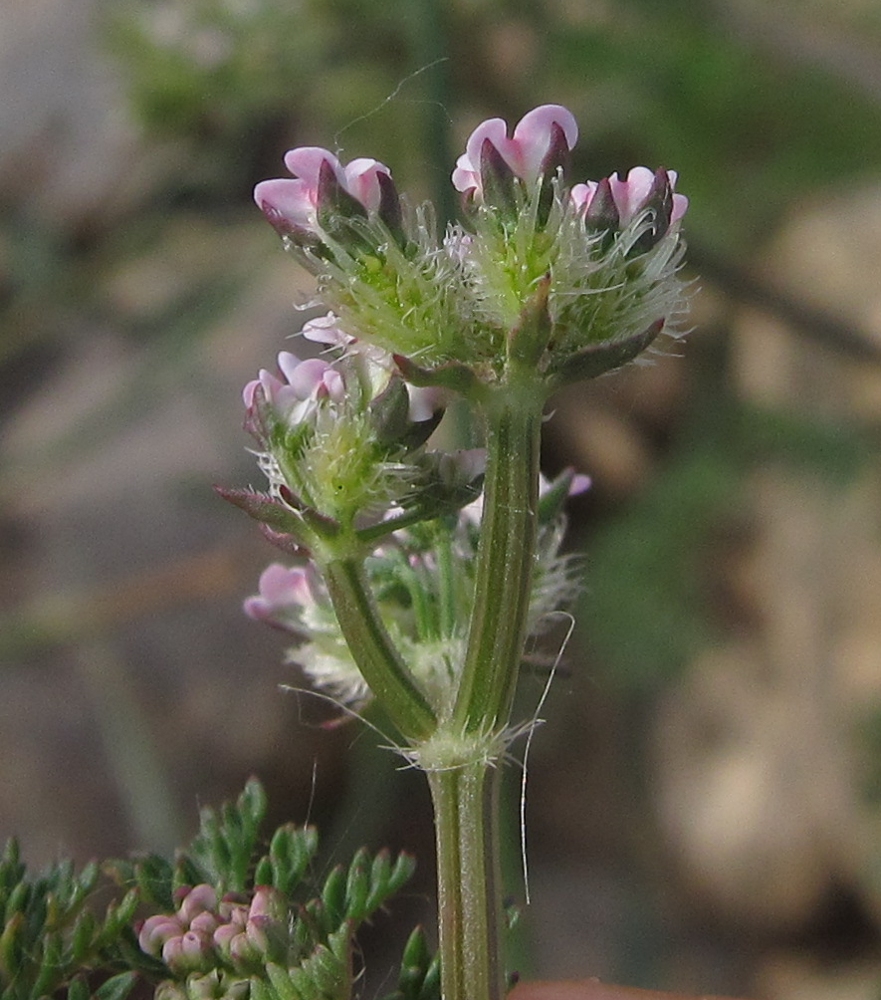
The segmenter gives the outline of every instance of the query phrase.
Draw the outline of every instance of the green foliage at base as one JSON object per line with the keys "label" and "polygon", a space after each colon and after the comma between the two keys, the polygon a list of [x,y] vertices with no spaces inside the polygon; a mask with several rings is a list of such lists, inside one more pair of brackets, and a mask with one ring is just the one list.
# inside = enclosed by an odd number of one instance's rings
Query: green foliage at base
{"label": "green foliage at base", "polygon": [[[318,848],[318,834],[313,827],[281,826],[266,842],[260,832],[268,804],[261,784],[252,778],[236,802],[202,810],[199,833],[172,861],[154,853],[87,866],[77,874],[69,861],[58,862],[41,875],[29,875],[13,839],[0,860],[0,1000],[34,1000],[66,994],[66,1000],[126,1000],[138,979],[154,985],[157,1000],[205,1000],[228,997],[238,1000],[349,1000],[356,980],[355,933],[409,880],[415,867],[411,856],[359,850],[348,867],[337,866],[319,883],[309,868]],[[387,1000],[435,1000],[439,995],[439,968],[418,928],[404,950],[398,988]],[[169,938],[196,940],[194,915],[211,924],[241,932],[230,942],[206,936],[198,955],[162,948]],[[139,904],[169,915],[150,918],[164,929],[164,940],[149,955],[143,949],[131,923]],[[96,890],[111,888],[101,874],[111,877],[121,898],[111,901],[100,918],[93,907]],[[195,910],[194,898],[213,900]]]}

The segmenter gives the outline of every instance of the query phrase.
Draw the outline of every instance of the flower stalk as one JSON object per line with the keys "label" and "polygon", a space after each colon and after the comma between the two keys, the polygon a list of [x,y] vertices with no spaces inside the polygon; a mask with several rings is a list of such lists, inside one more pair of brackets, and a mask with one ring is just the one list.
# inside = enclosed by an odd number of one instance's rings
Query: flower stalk
{"label": "flower stalk", "polygon": [[333,559],[323,566],[324,577],[342,634],[365,680],[379,702],[404,737],[411,741],[425,740],[437,729],[437,721],[433,711],[402,661],[377,611],[375,602],[365,584],[364,573],[359,561],[352,559]]}

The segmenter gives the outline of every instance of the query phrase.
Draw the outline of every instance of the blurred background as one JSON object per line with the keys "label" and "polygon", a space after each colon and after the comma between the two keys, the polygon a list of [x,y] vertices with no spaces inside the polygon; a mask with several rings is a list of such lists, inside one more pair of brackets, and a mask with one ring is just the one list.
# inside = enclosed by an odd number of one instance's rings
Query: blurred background
{"label": "blurred background", "polygon": [[[325,709],[278,686],[301,682],[283,658],[284,638],[245,619],[239,607],[274,554],[248,520],[215,498],[210,484],[260,484],[241,424],[240,390],[300,326],[310,286],[250,201],[254,182],[281,174],[284,150],[309,143],[390,163],[400,187],[455,213],[448,175],[471,127],[490,115],[514,121],[539,102],[565,103],[581,123],[574,176],[595,178],[639,163],[676,169],[687,195],[694,332],[665,356],[564,394],[547,426],[546,471],[572,465],[594,477],[593,491],[572,503],[572,545],[586,554],[585,589],[577,624],[530,753],[528,809],[531,902],[516,937],[516,963],[526,977],[599,977],[632,985],[787,1000],[875,1000],[881,989],[881,6],[873,0],[303,0],[0,0],[0,838],[17,833],[34,865],[68,852],[80,861],[139,848],[168,849],[194,832],[198,805],[235,795],[252,772],[268,786],[276,821],[312,819],[322,829],[325,867],[362,843],[412,849],[421,860],[417,880],[368,942],[367,996],[382,985],[386,946],[414,920],[433,921],[431,813],[421,776],[407,771],[360,725],[324,729]],[[519,901],[519,771],[511,768],[507,812],[510,892]],[[520,714],[534,713],[546,675],[527,669]]]}

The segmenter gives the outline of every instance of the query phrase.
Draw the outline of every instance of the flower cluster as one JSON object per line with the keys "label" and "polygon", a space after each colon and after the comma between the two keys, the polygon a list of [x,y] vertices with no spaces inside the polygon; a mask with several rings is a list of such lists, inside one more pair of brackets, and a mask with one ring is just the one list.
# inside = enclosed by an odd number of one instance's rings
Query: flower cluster
{"label": "flower cluster", "polygon": [[269,478],[272,497],[295,513],[311,512],[323,518],[326,524],[349,525],[372,515],[383,516],[391,508],[416,502],[425,462],[421,448],[443,415],[442,401],[437,391],[407,386],[395,371],[391,357],[376,349],[359,350],[354,340],[340,330],[332,313],[307,325],[304,334],[314,340],[344,348],[344,354],[331,362],[322,357],[302,360],[286,350],[278,354],[276,373],[264,369],[244,388],[245,426],[260,446],[260,464]]}
{"label": "flower cluster", "polygon": [[594,376],[629,361],[652,343],[662,329],[673,335],[683,306],[683,287],[677,276],[683,253],[679,227],[688,199],[675,192],[676,172],[635,167],[622,179],[617,175],[569,185],[569,161],[579,133],[573,114],[560,105],[544,105],[525,114],[509,137],[506,122],[494,117],[474,129],[451,177],[463,197],[468,224],[450,226],[438,241],[430,207],[413,209],[398,194],[387,166],[361,158],[343,166],[331,152],[314,147],[291,150],[284,159],[294,178],[261,182],[254,196],[266,216],[320,281],[322,294],[352,337],[404,358],[403,371],[413,383],[446,385],[477,398],[481,387],[504,383],[518,362],[532,366],[546,393],[567,382]]}
{"label": "flower cluster", "polygon": [[150,916],[141,926],[138,937],[139,945],[144,952],[162,960],[173,974],[180,976],[196,973],[207,974],[222,967],[244,975],[279,956],[279,946],[284,952],[287,931],[284,923],[286,907],[279,893],[269,886],[258,887],[249,903],[231,895],[218,900],[216,891],[209,884],[181,888],[178,894],[179,907],[175,914]]}
{"label": "flower cluster", "polygon": [[[483,500],[479,497],[461,509],[457,518],[441,519],[394,532],[366,562],[368,578],[392,637],[439,717],[445,717],[457,688],[474,598],[474,573]],[[362,706],[371,695],[341,634],[324,583],[312,564],[292,566],[274,562],[260,576],[259,593],[245,600],[244,611],[251,617],[296,636],[298,644],[289,651],[289,661],[299,664],[315,686],[347,705]],[[541,480],[540,526],[528,632],[537,637],[553,624],[552,613],[568,606],[579,591],[580,563],[574,557],[560,554],[566,523],[561,507],[567,498],[588,489],[589,479],[566,472],[552,482]],[[470,468],[471,477],[481,468],[481,452],[460,455],[458,465]]]}

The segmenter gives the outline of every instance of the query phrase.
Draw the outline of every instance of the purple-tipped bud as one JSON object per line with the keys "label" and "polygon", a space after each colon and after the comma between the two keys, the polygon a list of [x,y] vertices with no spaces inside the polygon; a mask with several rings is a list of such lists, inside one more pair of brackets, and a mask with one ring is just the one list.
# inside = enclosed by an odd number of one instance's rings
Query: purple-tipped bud
{"label": "purple-tipped bud", "polygon": [[597,231],[615,230],[619,227],[620,215],[612,194],[609,178],[604,178],[597,183],[585,210],[585,221],[588,228]]}

